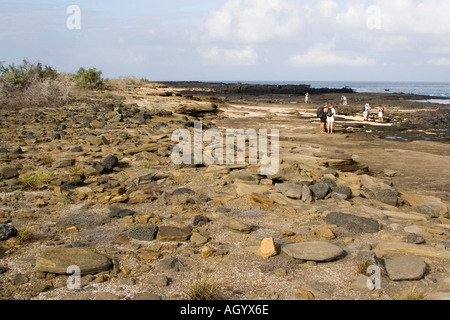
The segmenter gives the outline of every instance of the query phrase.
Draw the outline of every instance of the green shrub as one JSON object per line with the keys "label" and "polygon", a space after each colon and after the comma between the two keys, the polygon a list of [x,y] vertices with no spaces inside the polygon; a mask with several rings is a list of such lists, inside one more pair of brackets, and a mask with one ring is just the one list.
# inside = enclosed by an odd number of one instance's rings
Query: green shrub
{"label": "green shrub", "polygon": [[98,70],[95,68],[91,68],[86,70],[85,68],[81,67],[77,72],[75,75],[75,78],[77,82],[77,86],[87,89],[101,89],[103,86],[102,71]]}
{"label": "green shrub", "polygon": [[2,65],[0,67],[0,72],[2,79],[7,85],[12,86],[18,86],[22,88],[26,88],[38,79],[50,79],[55,80],[58,74],[55,69],[47,65],[43,66],[40,62],[33,64],[24,59],[21,65],[17,66],[13,63],[10,64],[6,67]]}
{"label": "green shrub", "polygon": [[0,63],[0,105],[9,108],[53,106],[59,106],[65,104],[69,98],[70,89],[71,85],[70,81],[66,76],[58,74],[56,70],[49,66],[38,63],[31,63],[24,58],[21,65],[9,64],[7,67]]}

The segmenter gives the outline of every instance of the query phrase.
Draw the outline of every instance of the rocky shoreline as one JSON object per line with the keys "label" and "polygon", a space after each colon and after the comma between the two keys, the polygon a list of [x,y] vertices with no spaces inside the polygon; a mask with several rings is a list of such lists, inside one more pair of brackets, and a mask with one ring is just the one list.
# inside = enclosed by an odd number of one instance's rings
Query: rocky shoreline
{"label": "rocky shoreline", "polygon": [[[313,104],[305,105],[299,88],[258,88],[243,87],[224,90],[197,83],[148,83],[120,91],[83,93],[71,104],[61,108],[1,110],[0,131],[0,300],[80,299],[85,300],[154,300],[189,299],[188,292],[194,281],[207,281],[216,287],[216,299],[255,300],[395,300],[413,288],[430,299],[450,299],[450,218],[448,205],[450,200],[448,158],[450,154],[447,115],[441,106],[409,102],[413,97],[400,94],[360,94],[348,92],[349,106],[338,106],[336,135],[320,135],[314,112],[325,100],[338,104],[342,91],[313,92]],[[193,130],[194,121],[201,121],[204,129],[280,129],[280,161],[278,174],[262,175],[258,164],[208,165],[175,165],[171,158],[173,132],[178,129]],[[364,102],[388,105],[387,123],[361,122],[360,106]],[[357,271],[362,263],[382,266],[381,287],[371,291],[367,286],[368,275]],[[73,290],[68,283],[75,279],[66,269],[74,265],[80,268],[80,288]]]}

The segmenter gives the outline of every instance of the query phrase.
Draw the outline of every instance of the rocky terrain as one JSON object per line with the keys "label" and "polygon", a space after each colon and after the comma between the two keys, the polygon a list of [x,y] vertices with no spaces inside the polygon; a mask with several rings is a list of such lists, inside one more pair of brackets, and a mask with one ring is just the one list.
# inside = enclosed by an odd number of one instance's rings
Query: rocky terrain
{"label": "rocky terrain", "polygon": [[[450,212],[448,111],[441,112],[442,106],[409,102],[413,97],[400,94],[348,94],[349,106],[337,106],[337,127],[334,135],[320,134],[315,111],[325,100],[338,105],[342,92],[314,92],[310,106],[302,103],[303,97],[295,92],[220,90],[216,87],[185,83],[169,84],[149,83],[119,91],[85,92],[64,108],[0,110],[0,299],[11,300],[79,299],[84,300],[156,300],[189,299],[189,291],[195,283],[202,282],[213,286],[215,299],[254,300],[371,300],[412,299],[412,294],[428,299],[450,299]],[[280,133],[280,161],[277,174],[262,176],[259,164],[174,164],[170,154],[177,143],[171,140],[176,129],[193,130],[194,121],[201,121],[204,129],[277,129]],[[387,123],[363,122],[360,108],[366,102],[386,105]],[[375,279],[365,271],[371,265],[379,265],[381,272],[379,286],[370,291],[366,281]],[[73,276],[71,266],[78,266],[81,279]]]}

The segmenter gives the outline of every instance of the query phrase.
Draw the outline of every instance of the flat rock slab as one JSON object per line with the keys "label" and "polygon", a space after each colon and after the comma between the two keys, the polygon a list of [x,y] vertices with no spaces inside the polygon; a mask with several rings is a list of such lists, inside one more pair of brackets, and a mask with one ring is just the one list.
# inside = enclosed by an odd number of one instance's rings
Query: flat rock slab
{"label": "flat rock slab", "polygon": [[390,218],[403,220],[420,221],[426,221],[427,219],[425,216],[417,214],[400,212],[392,211],[382,211],[382,213],[386,216]]}
{"label": "flat rock slab", "polygon": [[281,250],[289,256],[297,259],[311,261],[326,262],[334,260],[343,254],[343,249],[338,246],[325,241],[314,241],[310,242],[304,242],[289,244],[282,246]]}
{"label": "flat rock slab", "polygon": [[394,281],[411,280],[418,280],[422,279],[425,273],[426,269],[426,264],[421,257],[409,256],[402,256],[396,258],[385,261],[385,265],[390,279]]}
{"label": "flat rock slab", "polygon": [[5,179],[9,179],[18,176],[18,171],[16,167],[10,166],[0,167],[0,178]]}
{"label": "flat rock slab", "polygon": [[236,183],[235,185],[237,194],[242,197],[243,196],[254,194],[262,194],[271,190],[271,186],[259,185],[244,184],[240,183]]}
{"label": "flat rock slab", "polygon": [[195,194],[195,193],[192,189],[188,188],[179,188],[175,190],[172,193],[172,195],[180,195],[191,194]]}
{"label": "flat rock slab", "polygon": [[440,249],[433,247],[425,245],[419,245],[401,242],[389,241],[383,241],[378,244],[374,250],[377,256],[382,257],[386,254],[401,254],[417,256],[425,257],[429,257],[447,260],[450,260],[450,251],[444,249]]}
{"label": "flat rock slab", "polygon": [[184,241],[188,240],[191,235],[191,229],[187,227],[185,228],[181,228],[173,226],[160,226],[159,229],[157,236],[157,240],[160,241]]}
{"label": "flat rock slab", "polygon": [[438,200],[435,201],[431,200],[426,200],[420,204],[422,205],[420,206],[426,206],[433,209],[435,211],[440,215],[448,217],[449,210],[447,205],[441,202],[439,198]]}
{"label": "flat rock slab", "polygon": [[105,137],[101,136],[88,135],[85,140],[88,144],[96,146],[107,145],[109,145],[110,144],[108,140]]}
{"label": "flat rock slab", "polygon": [[136,214],[136,212],[132,210],[126,209],[114,209],[108,214],[110,218],[123,218],[127,216],[132,216]]}
{"label": "flat rock slab", "polygon": [[185,264],[181,261],[174,257],[166,257],[155,265],[154,271],[156,272],[160,272],[173,271],[178,272],[186,270],[186,268]]}
{"label": "flat rock slab", "polygon": [[126,153],[133,155],[138,153],[147,151],[148,152],[154,152],[158,150],[159,146],[157,143],[153,143],[148,145],[136,147],[134,148],[130,148],[126,150]]}
{"label": "flat rock slab", "polygon": [[302,198],[303,186],[302,184],[284,183],[282,184],[277,184],[275,190],[290,198],[296,199],[300,199]]}
{"label": "flat rock slab", "polygon": [[95,214],[85,213],[76,213],[74,214],[69,214],[61,217],[57,220],[57,224],[68,227],[74,226],[78,228],[89,228],[106,224],[111,221],[109,217],[99,215]]}
{"label": "flat rock slab", "polygon": [[413,208],[413,211],[419,213],[429,216],[431,218],[439,218],[440,214],[437,211],[430,207],[425,205],[423,205]]}
{"label": "flat rock slab", "polygon": [[59,274],[67,274],[67,268],[70,266],[79,266],[81,275],[93,274],[108,270],[111,268],[112,264],[110,260],[105,256],[97,253],[91,249],[85,248],[52,248],[42,252],[36,260],[36,271],[45,272],[49,272]]}
{"label": "flat rock slab", "polygon": [[54,165],[55,168],[59,168],[68,167],[75,165],[76,161],[76,159],[72,158],[68,159],[61,159],[57,161]]}
{"label": "flat rock slab", "polygon": [[343,153],[339,152],[325,151],[315,151],[317,152],[313,152],[313,156],[323,158],[335,159],[346,160],[352,160],[352,155],[350,154]]}
{"label": "flat rock slab", "polygon": [[394,190],[390,189],[385,189],[381,190],[368,190],[370,195],[375,199],[381,202],[388,204],[392,206],[397,206],[398,204],[398,192]]}
{"label": "flat rock slab", "polygon": [[140,185],[147,184],[153,181],[157,174],[158,174],[158,170],[152,169],[142,169],[136,172],[135,172],[130,175],[130,180],[135,186]]}
{"label": "flat rock slab", "polygon": [[326,220],[326,224],[333,224],[339,226],[337,227],[342,227],[350,231],[361,233],[376,233],[380,231],[380,226],[377,220],[372,219],[344,213],[338,212],[332,212],[327,215]]}
{"label": "flat rock slab", "polygon": [[200,245],[204,244],[208,242],[208,239],[200,234],[196,232],[193,232],[190,238],[190,242],[194,245]]}
{"label": "flat rock slab", "polygon": [[252,230],[252,226],[242,222],[235,219],[230,218],[225,221],[224,224],[228,229],[238,232],[243,233],[250,233]]}
{"label": "flat rock slab", "polygon": [[370,175],[361,175],[360,178],[361,184],[367,189],[372,191],[379,190],[392,189],[392,187],[387,184],[384,180],[369,176]]}
{"label": "flat rock slab", "polygon": [[155,238],[157,234],[158,230],[158,226],[154,225],[148,225],[144,226],[140,226],[134,227],[128,230],[128,236],[132,238],[137,240],[148,241],[153,241]]}
{"label": "flat rock slab", "polygon": [[148,278],[147,282],[151,284],[160,287],[164,287],[168,285],[169,283],[169,279],[164,275],[152,275]]}

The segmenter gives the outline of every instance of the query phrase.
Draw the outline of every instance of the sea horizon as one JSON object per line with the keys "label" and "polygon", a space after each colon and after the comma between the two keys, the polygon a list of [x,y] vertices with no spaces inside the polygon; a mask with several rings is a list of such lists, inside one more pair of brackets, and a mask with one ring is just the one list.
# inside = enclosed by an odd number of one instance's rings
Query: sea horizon
{"label": "sea horizon", "polygon": [[350,88],[359,93],[381,93],[385,92],[394,93],[400,93],[422,95],[433,97],[450,98],[450,82],[441,82],[437,81],[433,82],[429,81],[423,81],[419,82],[415,81],[296,81],[247,81],[241,80],[219,81],[213,81],[192,81],[195,82],[202,82],[217,83],[234,84],[236,83],[258,85],[311,85],[311,88],[330,88],[335,89]]}

